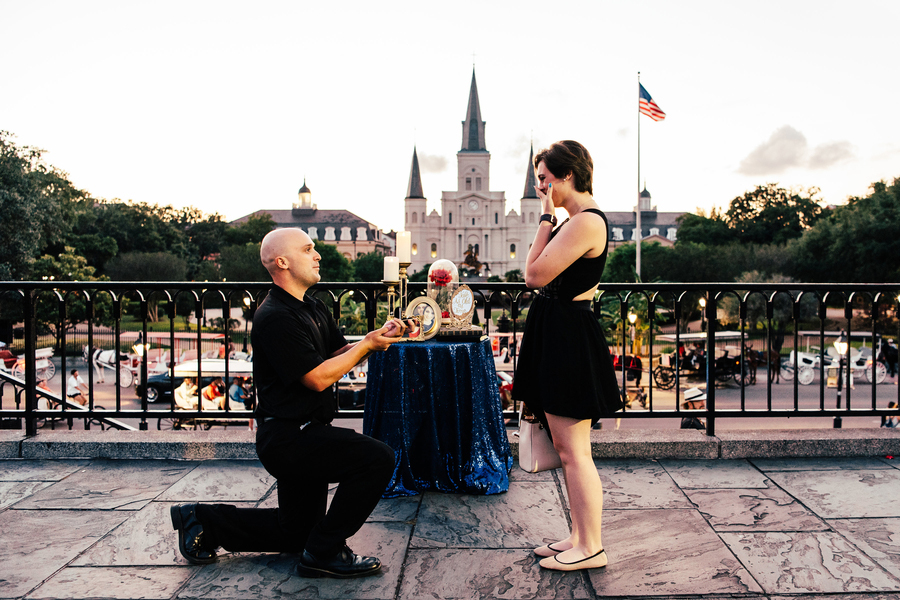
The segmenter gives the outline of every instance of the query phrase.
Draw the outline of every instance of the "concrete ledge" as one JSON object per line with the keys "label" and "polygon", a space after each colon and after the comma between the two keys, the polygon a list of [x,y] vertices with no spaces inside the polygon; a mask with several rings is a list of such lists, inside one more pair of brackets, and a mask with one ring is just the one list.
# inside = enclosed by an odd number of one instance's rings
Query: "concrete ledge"
{"label": "concrete ledge", "polygon": [[24,432],[20,430],[0,430],[0,459],[20,458],[20,445],[25,438]]}
{"label": "concrete ledge", "polygon": [[900,431],[888,428],[871,428],[857,429],[848,429],[750,430],[738,430],[719,433],[721,453],[720,458],[727,459],[762,457],[770,458],[821,457],[842,457],[900,455]]}
{"label": "concrete ledge", "polygon": [[255,432],[247,431],[190,431],[186,432],[170,431],[133,431],[113,430],[109,431],[77,431],[43,432],[22,442],[21,458],[37,459],[84,458],[175,459],[198,460],[207,459],[256,459]]}
{"label": "concrete ledge", "polygon": [[[900,455],[900,431],[892,429],[865,429],[742,430],[726,431],[715,437],[708,437],[702,431],[643,429],[612,431],[600,430],[591,432],[592,456],[601,459],[707,459],[830,457],[842,457]],[[97,458],[122,459],[256,459],[255,432],[243,430],[179,431],[42,431],[34,438],[26,438],[22,431],[0,431],[0,459],[25,458],[30,459]],[[510,429],[508,434],[513,456],[518,458],[518,440]]]}

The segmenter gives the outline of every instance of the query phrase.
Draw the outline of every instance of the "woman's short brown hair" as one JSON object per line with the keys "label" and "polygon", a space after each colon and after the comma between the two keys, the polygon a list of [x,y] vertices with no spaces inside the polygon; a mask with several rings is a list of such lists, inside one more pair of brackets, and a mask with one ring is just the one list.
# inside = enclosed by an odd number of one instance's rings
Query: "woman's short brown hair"
{"label": "woman's short brown hair", "polygon": [[592,194],[593,164],[591,156],[584,146],[574,140],[564,140],[552,144],[549,148],[539,151],[534,157],[534,167],[537,168],[540,163],[544,162],[546,168],[557,178],[561,178],[571,174],[574,179],[574,186],[577,191]]}

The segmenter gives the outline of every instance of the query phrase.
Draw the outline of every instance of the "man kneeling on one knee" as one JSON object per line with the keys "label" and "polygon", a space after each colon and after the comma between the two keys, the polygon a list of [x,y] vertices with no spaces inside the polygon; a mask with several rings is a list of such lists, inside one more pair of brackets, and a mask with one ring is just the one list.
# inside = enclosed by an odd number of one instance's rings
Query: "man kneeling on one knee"
{"label": "man kneeling on one knee", "polygon": [[[382,568],[378,558],[355,555],[346,544],[371,514],[390,480],[394,467],[394,451],[386,444],[350,429],[331,426],[336,404],[332,385],[371,353],[385,350],[402,336],[406,326],[396,318],[355,344],[348,344],[322,301],[305,294],[319,279],[319,256],[310,237],[300,229],[285,228],[272,231],[261,242],[261,261],[275,283],[255,314],[252,334],[254,378],[258,394],[256,448],[261,463],[277,481],[278,509],[242,508],[224,504],[181,504],[171,507],[172,526],[178,531],[180,552],[192,564],[215,562],[217,547],[233,552],[285,552],[301,554],[296,568],[301,576],[355,577],[376,573]],[[326,511],[329,483],[338,483],[330,508]]]}

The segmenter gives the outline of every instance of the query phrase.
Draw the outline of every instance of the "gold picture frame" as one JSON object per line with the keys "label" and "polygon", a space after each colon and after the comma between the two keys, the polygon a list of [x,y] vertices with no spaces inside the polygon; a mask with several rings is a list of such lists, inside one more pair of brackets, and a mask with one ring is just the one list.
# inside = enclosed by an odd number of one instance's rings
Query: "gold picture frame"
{"label": "gold picture frame", "polygon": [[410,301],[405,312],[405,317],[418,317],[421,328],[419,335],[415,338],[407,338],[411,341],[424,341],[436,336],[442,324],[442,313],[438,304],[432,299],[425,296],[421,296]]}

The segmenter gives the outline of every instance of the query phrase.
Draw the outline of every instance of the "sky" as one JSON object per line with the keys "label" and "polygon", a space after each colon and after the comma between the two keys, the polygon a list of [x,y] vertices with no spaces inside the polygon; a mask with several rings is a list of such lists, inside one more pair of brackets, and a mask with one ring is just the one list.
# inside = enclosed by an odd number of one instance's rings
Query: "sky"
{"label": "sky", "polygon": [[[305,178],[319,209],[347,209],[387,231],[404,229],[404,207],[413,149],[417,149],[428,208],[440,210],[441,191],[456,190],[456,161],[474,64],[491,165],[490,190],[506,192],[507,210],[516,209],[524,190],[530,143],[538,150],[559,139],[577,139],[590,150],[595,164],[594,197],[608,211],[631,211],[644,181],[659,211],[724,210],[731,199],[766,183],[805,189],[815,186],[824,205],[869,193],[872,182],[900,177],[900,122],[889,109],[900,90],[895,39],[900,6],[896,0],[723,2],[719,1],[477,1],[432,2],[190,1],[94,1],[0,0],[0,129],[13,133],[17,144],[45,149],[44,161],[68,173],[73,184],[98,198],[194,207],[232,220],[259,209],[290,209]],[[641,82],[668,117],[657,123],[642,115],[638,133],[638,73]]]}

